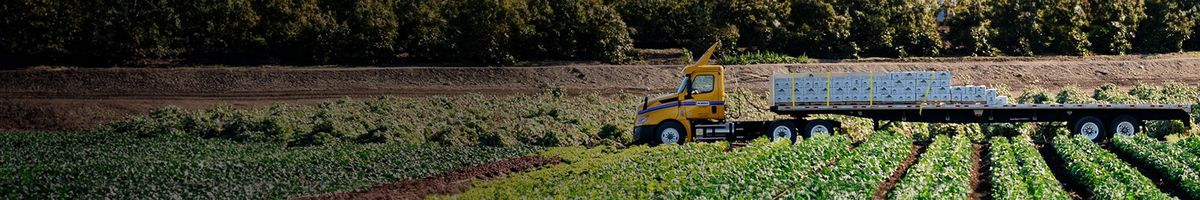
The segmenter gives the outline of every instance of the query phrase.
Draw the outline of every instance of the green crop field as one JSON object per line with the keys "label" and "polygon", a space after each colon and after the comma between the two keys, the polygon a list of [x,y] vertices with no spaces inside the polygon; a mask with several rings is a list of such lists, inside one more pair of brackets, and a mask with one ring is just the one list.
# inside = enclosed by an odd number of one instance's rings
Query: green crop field
{"label": "green crop field", "polygon": [[193,199],[264,199],[316,194],[359,188],[396,180],[426,177],[443,171],[495,161],[535,152],[532,148],[464,147],[419,146],[411,145],[338,145],[315,147],[292,148],[264,143],[240,143],[231,141],[177,138],[142,139],[125,136],[105,134],[41,133],[0,133],[0,199],[37,199],[41,198],[64,199],[169,199],[178,198]]}
{"label": "green crop field", "polygon": [[[814,116],[843,121],[843,134],[798,139],[795,143],[762,139],[734,142],[714,142],[656,146],[629,145],[633,98],[623,95],[615,98],[592,95],[568,96],[554,90],[529,96],[489,96],[477,95],[361,100],[344,99],[311,106],[279,105],[256,109],[233,109],[221,105],[208,110],[161,109],[150,114],[109,123],[97,131],[82,133],[0,132],[0,199],[68,199],[276,199],[346,192],[371,192],[384,183],[408,183],[415,187],[435,187],[406,181],[431,179],[469,167],[500,163],[528,155],[561,159],[561,163],[482,175],[446,182],[459,185],[447,192],[417,195],[437,199],[563,199],[582,198],[635,199],[1072,199],[1194,199],[1200,197],[1200,138],[1180,122],[1149,121],[1137,137],[1117,137],[1099,145],[1047,125],[1028,123],[989,125],[898,123],[872,130],[867,119],[839,116]],[[1108,102],[1129,103],[1188,103],[1200,90],[1179,83],[1160,86],[1139,85],[1126,92],[1104,85],[1089,96],[1069,87],[1053,97],[1042,90],[1032,89],[1014,100],[1029,103]],[[731,119],[770,119],[778,117],[753,106],[763,104],[765,96],[743,91],[729,94]],[[1175,139],[1159,141],[1167,134]],[[982,133],[985,126],[993,133]]]}

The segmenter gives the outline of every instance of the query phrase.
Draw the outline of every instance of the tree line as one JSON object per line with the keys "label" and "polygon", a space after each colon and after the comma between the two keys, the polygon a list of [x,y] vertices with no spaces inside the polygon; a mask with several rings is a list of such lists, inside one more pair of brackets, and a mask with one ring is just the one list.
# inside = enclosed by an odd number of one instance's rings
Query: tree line
{"label": "tree line", "polygon": [[1122,54],[1175,52],[1200,49],[1200,40],[1192,38],[1198,30],[1197,1],[1185,0],[946,0],[945,6],[937,0],[454,0],[356,0],[334,1],[304,0],[8,0],[0,3],[0,56],[7,65],[60,64],[87,65],[138,65],[163,63],[234,64],[382,64],[414,62],[481,64],[510,64],[521,61],[570,60],[621,63],[635,59],[634,48],[686,48],[695,52],[719,40],[729,52],[767,51],[821,58],[944,56],[1005,56]]}

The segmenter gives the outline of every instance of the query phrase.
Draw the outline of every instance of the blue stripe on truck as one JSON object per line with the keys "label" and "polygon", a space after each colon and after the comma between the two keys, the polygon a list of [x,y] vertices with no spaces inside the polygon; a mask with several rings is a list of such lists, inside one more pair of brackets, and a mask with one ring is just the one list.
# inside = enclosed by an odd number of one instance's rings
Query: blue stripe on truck
{"label": "blue stripe on truck", "polygon": [[[686,101],[682,102],[682,106],[710,106],[725,105],[725,101]],[[650,107],[646,109],[637,112],[638,116],[639,115],[650,112],[671,107],[677,106],[681,103],[677,102],[669,103]],[[699,105],[704,103],[708,103],[708,105]]]}

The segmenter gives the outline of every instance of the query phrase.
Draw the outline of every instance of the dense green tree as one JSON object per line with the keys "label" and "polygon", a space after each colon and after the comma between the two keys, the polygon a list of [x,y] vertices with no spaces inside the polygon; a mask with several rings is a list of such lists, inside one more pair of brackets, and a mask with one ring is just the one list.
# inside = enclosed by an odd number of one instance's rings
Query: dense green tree
{"label": "dense green tree", "polygon": [[991,24],[992,6],[991,1],[987,0],[960,0],[947,7],[947,16],[945,22],[949,29],[945,39],[952,45],[947,48],[953,50],[961,54],[965,54],[975,56],[992,56],[1000,54],[998,50],[992,46],[991,38],[995,37],[996,33]]}
{"label": "dense green tree", "polygon": [[1141,21],[1146,18],[1143,8],[1144,4],[1142,0],[1090,0],[1091,18],[1090,29],[1088,34],[1093,45],[1093,51],[1106,54],[1125,54],[1130,52],[1133,48],[1133,42],[1136,38],[1136,32]]}
{"label": "dense green tree", "polygon": [[1182,50],[1185,41],[1192,37],[1194,27],[1196,22],[1194,10],[1190,8],[1185,7],[1185,4],[1178,0],[1146,0],[1144,12],[1147,17],[1138,27],[1137,36],[1137,40],[1134,45],[1139,52],[1152,53],[1177,52]]}
{"label": "dense green tree", "polygon": [[629,60],[626,54],[632,50],[632,41],[629,36],[624,23],[615,9],[604,4],[599,0],[531,0],[530,7],[534,13],[530,23],[536,29],[526,42],[534,45],[523,46],[523,54],[525,58],[540,59],[581,59],[598,60],[617,63]]}
{"label": "dense green tree", "polygon": [[262,33],[255,29],[259,24],[261,18],[253,8],[254,0],[195,0],[181,2],[174,5],[180,16],[180,22],[181,30],[177,36],[181,38],[185,57],[202,62],[227,62],[231,60],[249,61],[264,58],[262,52],[267,45]]}
{"label": "dense green tree", "polygon": [[856,57],[858,49],[856,42],[850,39],[850,32],[851,18],[843,12],[836,9],[834,0],[793,0],[791,6],[791,14],[785,24],[786,30],[780,38],[785,40],[776,44],[783,46],[775,48],[791,54],[806,55],[818,57],[835,58]]}
{"label": "dense green tree", "polygon": [[785,35],[785,22],[788,18],[791,11],[791,2],[787,0],[720,0],[719,6],[716,10],[717,19],[736,28],[739,38],[737,38],[736,44],[754,50],[779,50],[777,49],[769,49],[773,46],[773,43],[782,41],[782,39],[777,37]]}
{"label": "dense green tree", "polygon": [[1088,48],[1091,44],[1088,38],[1086,27],[1088,26],[1087,13],[1085,9],[1086,3],[1082,0],[1049,0],[1050,6],[1043,10],[1042,22],[1045,36],[1041,42],[1044,45],[1040,51],[1035,51],[1041,54],[1073,55],[1085,55],[1090,52]]}
{"label": "dense green tree", "polygon": [[731,50],[737,46],[738,33],[736,28],[719,20],[715,11],[720,7],[718,1],[681,0],[614,0],[608,3],[617,9],[625,23],[630,28],[635,47],[642,48],[673,48],[684,47],[694,52],[701,52],[715,42],[720,41],[724,42],[723,47]]}

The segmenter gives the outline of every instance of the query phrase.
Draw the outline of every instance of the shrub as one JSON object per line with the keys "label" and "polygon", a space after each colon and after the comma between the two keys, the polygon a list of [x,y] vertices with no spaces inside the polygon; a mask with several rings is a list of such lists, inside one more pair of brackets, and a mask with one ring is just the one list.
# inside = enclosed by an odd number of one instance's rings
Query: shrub
{"label": "shrub", "polygon": [[1015,99],[1017,103],[1023,103],[1042,104],[1049,103],[1052,101],[1047,93],[1044,89],[1037,87],[1026,88],[1022,95]]}
{"label": "shrub", "polygon": [[758,51],[756,52],[751,52],[734,55],[726,55],[718,59],[718,63],[726,65],[736,65],[759,64],[786,64],[807,63],[812,62],[806,56],[794,57],[772,52]]}
{"label": "shrub", "polygon": [[1094,91],[1092,98],[1098,101],[1102,102],[1122,104],[1133,104],[1141,102],[1141,101],[1126,92],[1121,91],[1119,87],[1112,83],[1108,83],[1101,86]]}
{"label": "shrub", "polygon": [[[207,110],[185,111],[172,107],[157,110],[148,115],[111,122],[104,125],[100,131],[148,137],[188,137],[215,138],[293,146],[318,146],[345,143],[370,143],[437,144],[453,146],[511,146],[534,145],[548,146],[597,145],[605,140],[624,143],[632,139],[632,121],[627,118],[635,112],[627,105],[633,105],[633,99],[626,97],[610,98],[586,97],[555,97],[549,94],[503,97],[470,95],[447,97],[403,98],[382,98],[370,100],[344,99],[320,103],[314,106],[300,106],[274,105],[265,108],[237,109],[222,104]],[[509,108],[500,111],[495,108]]]}
{"label": "shrub", "polygon": [[1068,86],[1063,88],[1055,98],[1054,102],[1060,104],[1086,104],[1095,103],[1095,100],[1093,99],[1084,92],[1078,88],[1073,86]]}

